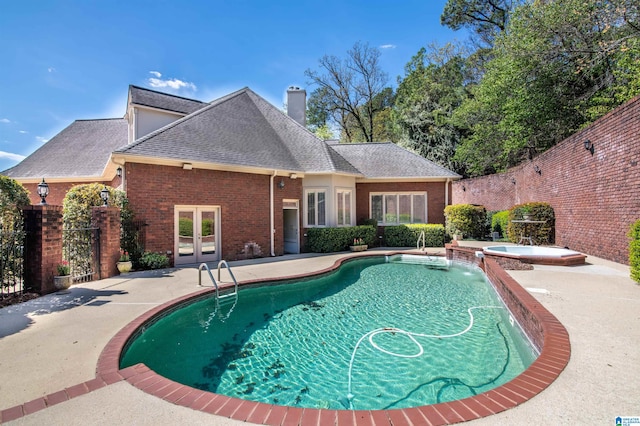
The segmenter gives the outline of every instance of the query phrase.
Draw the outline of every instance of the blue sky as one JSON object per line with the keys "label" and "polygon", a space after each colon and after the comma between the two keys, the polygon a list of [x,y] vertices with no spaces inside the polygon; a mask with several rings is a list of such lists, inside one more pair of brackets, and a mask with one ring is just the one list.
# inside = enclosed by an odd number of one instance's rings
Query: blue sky
{"label": "blue sky", "polygon": [[327,54],[344,57],[357,40],[382,49],[381,67],[389,74],[389,84],[395,87],[398,76],[404,75],[404,66],[419,49],[432,43],[442,44],[465,36],[441,26],[439,17],[447,0],[367,1],[334,0],[320,1],[235,1],[57,0],[0,1],[0,171],[12,167],[76,119],[123,117],[125,110],[128,85],[132,84],[206,101],[247,86],[280,108],[283,104],[286,87],[294,85],[313,91],[304,75],[306,68],[318,69],[318,59]]}

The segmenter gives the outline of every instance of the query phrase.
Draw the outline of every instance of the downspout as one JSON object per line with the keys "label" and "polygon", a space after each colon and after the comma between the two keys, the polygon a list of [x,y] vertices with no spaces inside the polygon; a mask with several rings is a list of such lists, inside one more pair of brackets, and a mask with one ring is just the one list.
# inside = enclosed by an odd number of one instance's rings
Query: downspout
{"label": "downspout", "polygon": [[449,193],[448,188],[450,180],[450,178],[447,178],[445,182],[445,207],[449,205]]}
{"label": "downspout", "polygon": [[275,243],[274,238],[275,230],[274,207],[275,209],[274,202],[274,179],[277,174],[277,170],[274,170],[273,175],[270,176],[270,255],[275,258]]}

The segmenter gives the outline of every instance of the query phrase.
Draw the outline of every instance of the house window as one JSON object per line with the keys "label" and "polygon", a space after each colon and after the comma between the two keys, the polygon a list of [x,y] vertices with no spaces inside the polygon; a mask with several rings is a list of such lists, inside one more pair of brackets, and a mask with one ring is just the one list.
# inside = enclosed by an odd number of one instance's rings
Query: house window
{"label": "house window", "polygon": [[409,192],[400,192],[396,193],[370,193],[370,217],[378,222],[379,225],[392,225],[416,223],[427,223],[426,210],[426,192],[415,193]]}
{"label": "house window", "polygon": [[326,226],[326,194],[324,190],[306,190],[305,206],[306,214],[306,222],[305,226],[307,227]]}
{"label": "house window", "polygon": [[351,217],[351,190],[337,190],[337,226],[349,226],[352,224]]}

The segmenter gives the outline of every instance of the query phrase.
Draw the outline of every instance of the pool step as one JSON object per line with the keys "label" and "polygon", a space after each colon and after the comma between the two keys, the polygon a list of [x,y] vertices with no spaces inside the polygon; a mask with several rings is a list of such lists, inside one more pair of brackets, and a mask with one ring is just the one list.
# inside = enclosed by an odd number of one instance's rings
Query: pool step
{"label": "pool step", "polygon": [[391,263],[403,263],[410,264],[423,265],[429,268],[434,269],[448,269],[451,263],[451,261],[441,256],[416,255],[400,254],[388,256],[387,261]]}

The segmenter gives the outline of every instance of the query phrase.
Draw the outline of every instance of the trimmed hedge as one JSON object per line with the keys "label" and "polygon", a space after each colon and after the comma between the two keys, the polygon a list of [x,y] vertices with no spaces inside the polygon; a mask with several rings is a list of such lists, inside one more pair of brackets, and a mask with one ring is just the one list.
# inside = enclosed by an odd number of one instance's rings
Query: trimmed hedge
{"label": "trimmed hedge", "polygon": [[[531,236],[534,245],[538,245],[551,244],[555,242],[555,216],[553,208],[547,203],[541,202],[532,202],[513,206],[509,211],[509,223],[507,229],[507,235],[510,241],[514,243],[518,243],[522,235]],[[522,220],[524,215],[529,215],[531,220],[544,220],[546,223],[527,225],[520,223],[514,223],[513,220]]]}
{"label": "trimmed hedge", "polygon": [[629,263],[631,271],[630,275],[633,280],[640,283],[640,219],[631,226],[629,233],[629,237],[631,238],[629,249]]}
{"label": "trimmed hedge", "polygon": [[406,224],[408,225],[388,226],[384,228],[385,245],[389,247],[415,247],[422,231],[425,231],[425,247],[443,247],[445,242],[445,229],[443,225],[439,224]]}
{"label": "trimmed hedge", "polygon": [[450,236],[459,235],[476,239],[483,239],[487,232],[487,213],[484,206],[480,206],[468,204],[447,205],[444,210],[446,231]]}
{"label": "trimmed hedge", "polygon": [[364,226],[344,227],[320,228],[311,228],[307,230],[307,248],[309,252],[326,253],[344,251],[348,250],[348,247],[353,244],[354,239],[362,239],[368,246],[373,246],[376,238],[377,227],[362,225]]}

